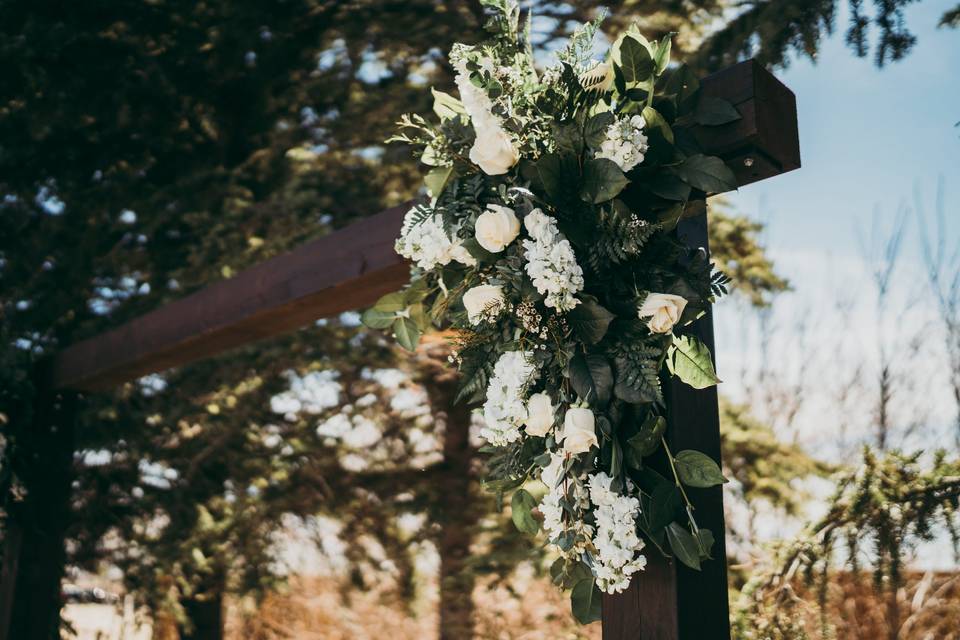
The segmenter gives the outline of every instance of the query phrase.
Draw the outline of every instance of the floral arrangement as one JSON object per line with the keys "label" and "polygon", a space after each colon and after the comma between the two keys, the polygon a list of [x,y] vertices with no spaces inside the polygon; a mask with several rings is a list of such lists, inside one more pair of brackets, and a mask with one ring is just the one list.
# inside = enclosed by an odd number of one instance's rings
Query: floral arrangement
{"label": "floral arrangement", "polygon": [[[519,530],[534,535],[542,528],[559,557],[550,570],[557,585],[572,589],[573,613],[583,623],[599,618],[600,592],[620,593],[644,567],[650,547],[696,569],[709,557],[714,536],[697,525],[686,490],[725,483],[717,463],[693,450],[671,452],[663,435],[667,424],[660,375],[672,375],[699,389],[718,383],[707,347],[683,329],[725,291],[726,277],[714,271],[703,248],[686,246],[674,232],[679,219],[704,213],[704,195],[736,188],[734,176],[720,159],[700,154],[687,124],[716,125],[740,118],[729,102],[699,96],[697,79],[684,66],[670,67],[670,38],[650,43],[633,26],[613,43],[603,60],[592,59],[599,20],[581,27],[557,56],[557,63],[541,72],[534,64],[527,21],[522,31],[519,10],[511,0],[487,0],[491,38],[475,46],[455,45],[450,54],[459,97],[433,90],[436,123],[417,115],[405,115],[393,140],[410,144],[424,166],[429,203],[416,205],[406,214],[396,250],[413,263],[410,286],[382,298],[363,318],[368,327],[392,330],[399,343],[411,351],[430,326],[455,330],[452,358],[462,377],[459,399],[479,404],[489,461],[486,484],[501,496],[511,491],[512,518]],[[670,474],[659,474],[644,460],[661,450],[669,462]],[[536,499],[538,479],[547,489]]]}

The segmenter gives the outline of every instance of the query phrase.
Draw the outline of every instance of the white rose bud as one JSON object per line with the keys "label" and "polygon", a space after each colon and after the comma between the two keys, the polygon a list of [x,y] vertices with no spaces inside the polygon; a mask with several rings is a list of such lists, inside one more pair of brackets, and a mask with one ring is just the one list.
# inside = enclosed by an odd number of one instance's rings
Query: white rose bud
{"label": "white rose bud", "polygon": [[479,285],[466,291],[463,296],[463,303],[467,311],[468,319],[472,325],[478,324],[482,318],[496,317],[502,311],[505,303],[501,286]]}
{"label": "white rose bud", "polygon": [[563,448],[566,453],[577,454],[589,451],[591,447],[599,445],[595,430],[595,420],[593,412],[588,408],[571,408],[566,412],[564,420],[564,428],[560,439],[563,444]]}
{"label": "white rose bud", "polygon": [[529,400],[527,408],[528,412],[528,416],[525,423],[526,427],[526,433],[529,435],[543,437],[547,435],[554,423],[554,408],[551,402],[550,396],[546,393],[541,392],[532,395]]}
{"label": "white rose bud", "polygon": [[579,77],[580,83],[586,90],[597,90],[603,92],[609,91],[613,87],[614,81],[614,71],[612,65],[608,62],[600,62],[590,69],[584,72]]}
{"label": "white rose bud", "polygon": [[483,172],[489,175],[503,175],[519,161],[519,154],[510,136],[497,124],[482,125],[475,122],[476,139],[469,153],[470,160],[481,168]]}
{"label": "white rose bud", "polygon": [[679,320],[687,303],[686,299],[681,296],[659,293],[650,293],[645,299],[638,312],[639,318],[650,318],[647,324],[650,331],[654,333],[669,333]]}
{"label": "white rose bud", "polygon": [[492,253],[499,253],[519,235],[520,223],[513,210],[506,206],[491,204],[486,209],[477,219],[475,226],[475,233],[478,243],[486,250]]}

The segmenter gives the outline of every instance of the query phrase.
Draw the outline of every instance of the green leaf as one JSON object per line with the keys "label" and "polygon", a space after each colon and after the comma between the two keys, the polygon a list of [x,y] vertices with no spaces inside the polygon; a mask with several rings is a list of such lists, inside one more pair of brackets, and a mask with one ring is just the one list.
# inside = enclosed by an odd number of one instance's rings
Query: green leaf
{"label": "green leaf", "polygon": [[723,475],[719,466],[712,458],[701,452],[693,450],[684,450],[677,453],[674,459],[674,463],[680,480],[685,484],[692,487],[701,488],[710,487],[729,482]]}
{"label": "green leaf", "polygon": [[539,522],[532,516],[531,510],[536,507],[537,502],[531,494],[523,489],[519,489],[514,492],[511,501],[511,505],[512,519],[517,529],[522,532],[532,535],[536,534],[539,530]]}
{"label": "green leaf", "polygon": [[442,120],[452,119],[466,114],[466,111],[461,101],[454,97],[444,92],[431,89],[432,94],[434,98],[433,110],[438,117]]}
{"label": "green leaf", "polygon": [[718,157],[695,154],[687,158],[679,165],[671,167],[672,171],[691,186],[708,194],[714,194],[737,189],[737,182],[733,173],[727,165]]}
{"label": "green leaf", "polygon": [[596,204],[608,201],[618,195],[629,182],[617,164],[605,158],[587,160],[584,166],[580,197],[583,201]]}
{"label": "green leaf", "polygon": [[463,246],[471,256],[481,263],[491,264],[497,261],[500,257],[495,254],[488,251],[481,246],[475,237],[471,237],[463,242]]}
{"label": "green leaf", "polygon": [[661,75],[668,65],[670,60],[672,42],[670,33],[661,39],[654,56],[654,69],[657,76]]}
{"label": "green leaf", "polygon": [[696,537],[700,544],[700,553],[702,559],[708,559],[712,557],[712,548],[715,542],[713,534],[709,529],[700,528],[697,532]]}
{"label": "green leaf", "polygon": [[605,335],[611,322],[616,316],[588,296],[573,309],[567,313],[567,319],[571,326],[586,344],[597,344]]}
{"label": "green leaf", "polygon": [[696,216],[705,213],[706,209],[705,201],[701,199],[691,201],[678,203],[665,210],[658,212],[658,219],[664,231],[672,231],[680,220]]}
{"label": "green leaf", "polygon": [[684,202],[689,199],[691,192],[691,188],[688,184],[672,173],[664,172],[659,172],[649,184],[649,190],[656,195],[664,199]]}
{"label": "green leaf", "polygon": [[409,351],[415,351],[422,333],[413,319],[405,317],[397,317],[393,324],[393,330],[398,343],[403,347]]}
{"label": "green leaf", "polygon": [[661,438],[666,428],[667,424],[665,418],[661,416],[650,415],[641,425],[637,434],[628,439],[627,443],[638,456],[644,457],[652,454],[658,449],[661,443]]}
{"label": "green leaf", "polygon": [[690,336],[674,336],[667,362],[670,372],[695,389],[704,389],[715,385],[721,381],[716,374],[709,349],[698,338]]}
{"label": "green leaf", "polygon": [[581,624],[588,624],[601,619],[601,605],[602,595],[593,578],[578,581],[574,586],[571,593],[571,608],[574,618]]}
{"label": "green leaf", "polygon": [[721,125],[738,120],[742,117],[733,104],[728,101],[721,98],[710,96],[702,96],[699,100],[694,112],[694,120],[698,123],[704,125]]}
{"label": "green leaf", "polygon": [[699,544],[696,538],[684,527],[676,522],[671,522],[666,529],[667,539],[673,552],[679,560],[691,568],[696,570],[700,570],[700,555]]}
{"label": "green leaf", "polygon": [[626,82],[642,82],[648,80],[654,71],[655,64],[647,47],[629,35],[622,40],[619,51],[622,70]]}
{"label": "green leaf", "polygon": [[374,308],[370,308],[363,313],[361,320],[364,325],[372,329],[386,329],[390,327],[396,318],[396,312],[388,311],[384,311]]}
{"label": "green leaf", "polygon": [[604,406],[610,401],[613,384],[613,373],[610,364],[604,356],[597,354],[586,355],[578,355],[571,359],[568,369],[571,385],[581,399],[586,399],[600,407]]}
{"label": "green leaf", "polygon": [[641,514],[641,519],[646,528],[647,535],[656,535],[669,525],[674,519],[677,512],[682,506],[682,497],[676,485],[665,480],[662,482],[658,482],[650,494],[649,500]]}
{"label": "green leaf", "polygon": [[403,290],[387,294],[381,297],[374,306],[373,308],[379,311],[390,312],[397,312],[402,311],[407,307],[406,294]]}
{"label": "green leaf", "polygon": [[593,116],[586,121],[583,132],[583,137],[587,143],[591,148],[598,149],[601,145],[606,136],[606,132],[609,127],[615,120],[615,116],[610,112],[602,112]]}
{"label": "green leaf", "polygon": [[427,172],[424,178],[424,183],[430,197],[435,198],[439,197],[453,173],[454,166],[442,166],[436,167]]}
{"label": "green leaf", "polygon": [[672,129],[664,118],[657,110],[650,106],[645,106],[642,111],[642,115],[648,129],[656,128],[667,141],[672,144],[674,143],[674,135]]}
{"label": "green leaf", "polygon": [[580,128],[576,122],[569,122],[562,124],[554,124],[552,131],[557,147],[560,151],[579,156],[583,150],[584,136]]}
{"label": "green leaf", "polygon": [[577,198],[576,186],[579,182],[578,175],[579,170],[577,157],[571,155],[545,154],[539,158],[535,164],[536,171],[542,185],[548,196],[553,200],[555,205],[559,205]]}

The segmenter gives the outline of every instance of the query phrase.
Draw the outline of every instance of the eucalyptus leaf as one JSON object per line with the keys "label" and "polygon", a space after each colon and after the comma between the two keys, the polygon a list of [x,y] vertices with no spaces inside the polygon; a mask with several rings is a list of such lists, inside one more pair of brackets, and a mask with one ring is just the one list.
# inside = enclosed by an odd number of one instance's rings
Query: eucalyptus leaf
{"label": "eucalyptus leaf", "polygon": [[588,624],[601,619],[601,607],[602,595],[593,578],[578,581],[571,590],[571,608],[574,618],[581,624]]}
{"label": "eucalyptus leaf", "polygon": [[678,476],[683,483],[689,486],[699,488],[705,488],[723,484],[729,481],[723,475],[721,469],[713,459],[701,452],[693,450],[682,450],[675,455],[674,462]]}
{"label": "eucalyptus leaf", "polygon": [[733,173],[727,165],[718,157],[696,154],[688,157],[679,165],[671,167],[672,171],[691,186],[708,194],[721,193],[737,189],[737,182]]}
{"label": "eucalyptus leaf", "polygon": [[688,567],[700,571],[700,546],[696,538],[683,526],[676,522],[671,522],[666,529],[667,539],[671,549],[676,557]]}
{"label": "eucalyptus leaf", "polygon": [[608,201],[617,196],[629,182],[623,172],[617,164],[607,158],[595,158],[586,161],[584,165],[580,196],[583,201],[596,204]]}
{"label": "eucalyptus leaf", "polygon": [[517,489],[514,493],[511,500],[511,510],[513,522],[518,530],[531,535],[536,534],[539,530],[539,523],[533,516],[531,512],[537,505],[537,501],[530,493],[523,489]]}
{"label": "eucalyptus leaf", "polygon": [[698,101],[697,105],[694,112],[694,120],[699,124],[712,126],[721,125],[738,120],[742,117],[733,104],[728,101],[721,98],[710,96],[702,96]]}
{"label": "eucalyptus leaf", "polygon": [[406,296],[404,291],[397,291],[382,296],[375,304],[373,308],[385,312],[399,312],[404,310],[407,306]]}
{"label": "eucalyptus leaf", "polygon": [[406,317],[397,317],[393,324],[393,329],[397,342],[403,347],[409,351],[415,351],[421,335],[421,331],[413,319]]}
{"label": "eucalyptus leaf", "polygon": [[396,318],[396,312],[388,311],[384,311],[374,308],[369,308],[362,315],[361,320],[364,325],[372,329],[386,329],[390,327]]}
{"label": "eucalyptus leaf", "polygon": [[601,407],[606,405],[610,401],[613,384],[613,373],[609,362],[604,356],[597,354],[583,355],[579,354],[570,360],[568,370],[571,386],[580,398],[587,399]]}
{"label": "eucalyptus leaf", "polygon": [[671,373],[695,389],[704,389],[715,385],[722,381],[716,375],[710,351],[698,338],[691,336],[674,337],[667,362]]}

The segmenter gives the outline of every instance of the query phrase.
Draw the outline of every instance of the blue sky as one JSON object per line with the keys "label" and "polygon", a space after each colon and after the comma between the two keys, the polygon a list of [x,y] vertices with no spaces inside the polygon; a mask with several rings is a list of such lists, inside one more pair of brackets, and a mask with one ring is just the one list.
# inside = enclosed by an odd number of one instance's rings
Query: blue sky
{"label": "blue sky", "polygon": [[826,43],[816,64],[805,58],[795,60],[790,67],[775,73],[797,95],[802,169],[746,188],[730,198],[741,211],[769,222],[769,241],[774,251],[823,250],[835,255],[859,254],[858,229],[867,228],[875,207],[883,218],[892,219],[900,203],[912,204],[915,186],[932,203],[938,176],[945,178],[947,214],[960,219],[960,129],[953,125],[960,120],[960,30],[936,29],[938,19],[956,0],[924,1],[909,8],[907,22],[919,41],[906,59],[877,70],[871,58],[856,58],[842,41],[847,20],[846,3],[842,4],[836,32]]}

